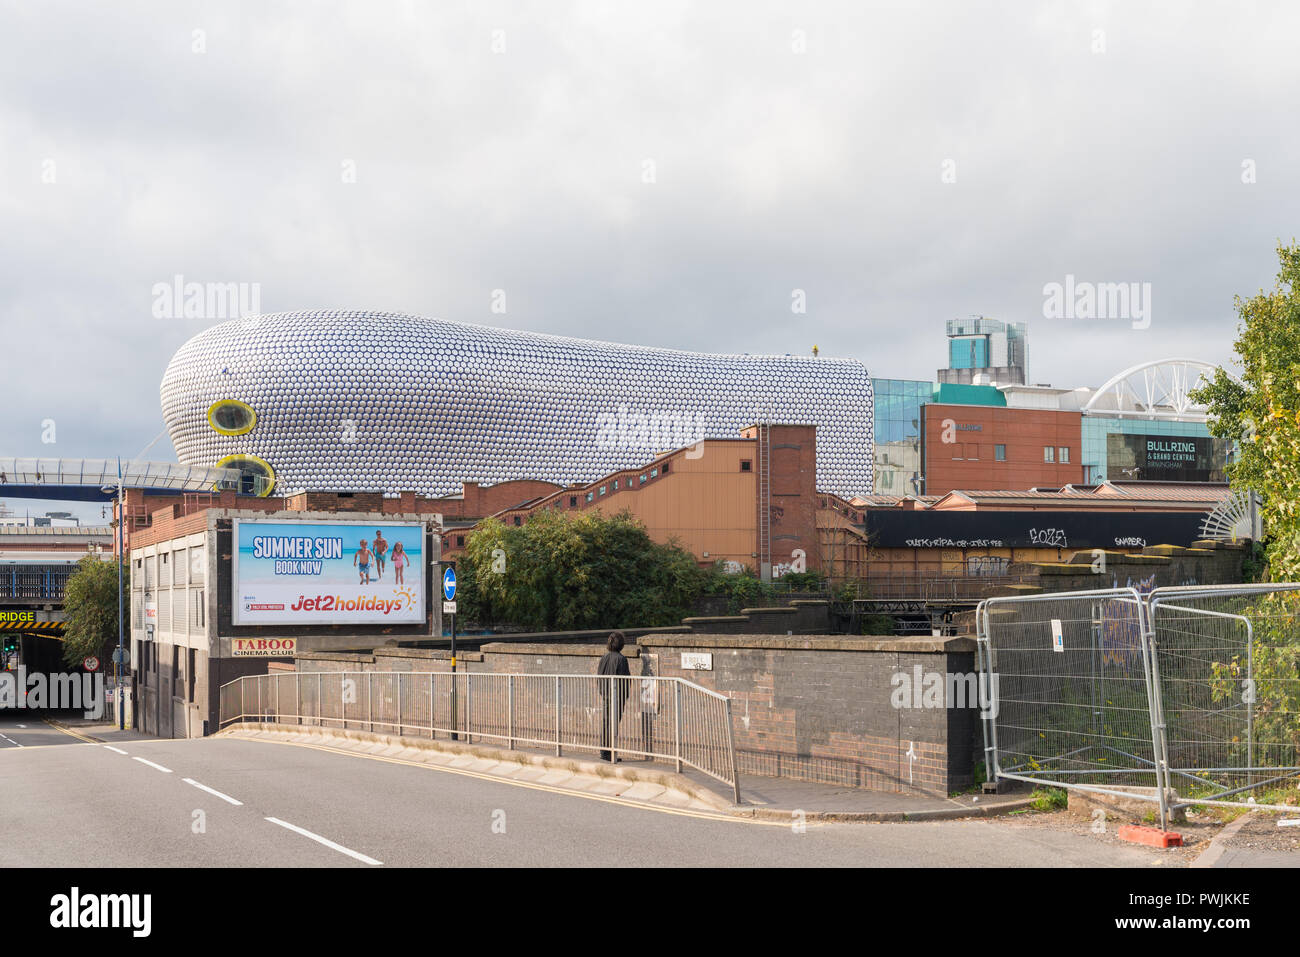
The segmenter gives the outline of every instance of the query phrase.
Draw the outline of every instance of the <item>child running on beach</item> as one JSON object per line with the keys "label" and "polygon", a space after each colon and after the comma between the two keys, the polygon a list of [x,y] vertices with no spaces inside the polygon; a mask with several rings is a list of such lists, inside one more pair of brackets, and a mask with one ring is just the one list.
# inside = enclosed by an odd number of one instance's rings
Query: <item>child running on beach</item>
{"label": "child running on beach", "polygon": [[395,584],[400,585],[404,584],[404,569],[409,562],[409,559],[404,550],[403,544],[399,541],[394,543],[391,558],[391,565],[394,572]]}
{"label": "child running on beach", "polygon": [[367,548],[367,540],[360,540],[360,546],[354,557],[354,566],[358,566],[359,576],[359,584],[370,584],[370,564],[373,553]]}

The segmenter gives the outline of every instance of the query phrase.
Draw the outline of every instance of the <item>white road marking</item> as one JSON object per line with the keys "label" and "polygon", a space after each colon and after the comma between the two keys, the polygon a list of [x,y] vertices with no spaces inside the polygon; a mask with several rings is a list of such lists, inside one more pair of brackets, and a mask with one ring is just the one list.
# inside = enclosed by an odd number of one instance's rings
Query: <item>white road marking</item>
{"label": "white road marking", "polygon": [[274,817],[266,817],[267,821],[281,826],[364,863],[382,866],[381,862],[340,845],[312,832]]}
{"label": "white road marking", "polygon": [[132,758],[157,770],[166,773],[172,773],[171,769],[167,768],[138,756]]}
{"label": "white road marking", "polygon": [[18,724],[17,727],[21,729],[26,729],[27,726],[24,724]]}
{"label": "white road marking", "polygon": [[15,741],[2,733],[0,733],[0,738],[3,738],[4,740],[17,747],[23,747],[23,745]]}
{"label": "white road marking", "polygon": [[104,747],[111,751],[124,755],[126,755],[129,753],[113,746],[108,745],[104,745]]}
{"label": "white road marking", "polygon": [[242,802],[214,789],[200,783],[190,778],[183,779],[183,781],[201,790],[211,794],[233,805],[242,806]]}

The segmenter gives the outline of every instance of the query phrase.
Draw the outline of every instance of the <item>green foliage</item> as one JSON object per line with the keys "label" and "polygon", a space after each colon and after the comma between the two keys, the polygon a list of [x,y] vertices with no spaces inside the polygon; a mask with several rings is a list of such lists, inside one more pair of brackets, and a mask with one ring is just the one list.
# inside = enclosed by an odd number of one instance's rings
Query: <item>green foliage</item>
{"label": "green foliage", "polygon": [[1220,369],[1208,385],[1191,393],[1193,400],[1208,404],[1214,435],[1238,442],[1238,459],[1229,468],[1229,480],[1235,489],[1252,489],[1262,496],[1261,515],[1268,537],[1267,558],[1273,580],[1293,580],[1300,572],[1300,245],[1278,246],[1280,267],[1274,289],[1247,299],[1237,298],[1235,304],[1240,320],[1234,348],[1242,370],[1239,384]]}
{"label": "green foliage", "polygon": [[[119,624],[118,569],[116,563],[101,561],[91,555],[79,560],[75,571],[66,582],[64,600],[64,661],[71,666],[79,665],[88,656],[108,657],[111,648],[117,645]],[[122,581],[123,595],[129,594],[129,568],[123,568]],[[124,636],[126,604],[123,600],[123,632]]]}
{"label": "green foliage", "polygon": [[1031,794],[1031,807],[1035,810],[1041,812],[1049,812],[1063,809],[1067,806],[1068,798],[1066,790],[1060,788],[1046,787],[1037,787]]}
{"label": "green foliage", "polygon": [[814,592],[822,590],[825,579],[824,574],[816,570],[803,572],[789,572],[781,576],[778,581],[781,590],[790,591],[797,591]]}
{"label": "green foliage", "polygon": [[761,581],[747,568],[740,573],[730,574],[724,571],[720,562],[706,572],[702,580],[699,593],[703,595],[721,595],[727,598],[727,614],[737,614],[743,608],[761,606],[773,597],[774,590],[771,584]]}
{"label": "green foliage", "polygon": [[862,616],[859,620],[860,634],[864,635],[885,636],[893,636],[897,628],[897,622],[894,617],[886,614],[869,614]]}
{"label": "green foliage", "polygon": [[657,544],[627,511],[608,517],[594,511],[569,518],[552,511],[540,511],[522,526],[508,526],[494,519],[483,522],[469,539],[460,567],[466,618],[484,624],[505,622],[536,630],[578,630],[676,624],[688,614],[705,578],[692,555],[676,543]]}

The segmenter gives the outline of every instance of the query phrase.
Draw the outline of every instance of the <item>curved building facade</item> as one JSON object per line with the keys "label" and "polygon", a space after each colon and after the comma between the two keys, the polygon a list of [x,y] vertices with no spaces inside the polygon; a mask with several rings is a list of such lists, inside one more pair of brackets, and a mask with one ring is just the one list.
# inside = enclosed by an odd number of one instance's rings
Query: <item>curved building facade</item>
{"label": "curved building facade", "polygon": [[445,320],[375,312],[296,312],[225,322],[194,336],[175,353],[160,386],[163,417],[180,461],[187,465],[238,467],[261,478],[260,490],[412,490],[429,495],[456,494],[466,482],[493,484],[516,479],[539,479],[561,484],[592,480],[608,472],[640,465],[656,454],[706,438],[735,438],[742,427],[761,422],[817,425],[818,490],[850,495],[872,491],[873,387],[866,366],[855,360],[802,357],[701,354],[490,328]]}

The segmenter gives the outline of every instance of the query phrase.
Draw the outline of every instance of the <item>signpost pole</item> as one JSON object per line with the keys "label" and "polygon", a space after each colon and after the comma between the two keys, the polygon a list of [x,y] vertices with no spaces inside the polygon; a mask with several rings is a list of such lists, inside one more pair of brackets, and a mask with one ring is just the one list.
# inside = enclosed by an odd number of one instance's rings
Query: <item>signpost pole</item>
{"label": "signpost pole", "polygon": [[117,551],[118,567],[118,648],[115,664],[115,691],[118,701],[118,710],[119,730],[124,730],[124,697],[122,676],[124,671],[123,636],[123,564],[125,557],[123,549],[124,501],[120,456],[117,460],[118,476],[118,505],[117,526],[118,547]]}
{"label": "signpost pole", "polygon": [[444,564],[442,575],[443,611],[450,616],[451,689],[452,734],[450,739],[459,740],[456,731],[458,725],[457,718],[458,712],[455,674],[457,670],[456,641],[455,602],[457,587],[457,581],[454,562]]}

